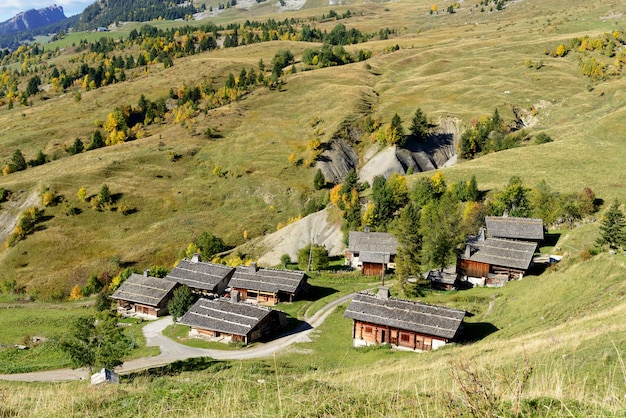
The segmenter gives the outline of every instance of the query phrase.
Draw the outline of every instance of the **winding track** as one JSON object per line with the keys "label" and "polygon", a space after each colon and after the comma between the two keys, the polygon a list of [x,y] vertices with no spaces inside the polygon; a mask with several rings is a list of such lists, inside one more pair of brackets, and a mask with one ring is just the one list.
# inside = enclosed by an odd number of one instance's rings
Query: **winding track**
{"label": "winding track", "polygon": [[[334,309],[352,298],[356,294],[352,293],[341,297],[327,304],[310,317],[305,314],[304,322],[295,329],[269,342],[235,351],[194,348],[176,342],[164,336],[162,332],[167,326],[172,324],[172,320],[169,316],[150,323],[143,328],[147,346],[160,346],[160,354],[156,356],[137,359],[128,361],[115,370],[120,374],[125,374],[137,371],[165,365],[181,360],[200,357],[209,357],[219,360],[239,360],[268,357],[296,342],[308,342],[310,332],[322,324]],[[0,374],[0,380],[30,382],[51,382],[77,380],[84,380],[89,378],[89,371],[85,368],[79,369],[64,369],[16,374]]]}

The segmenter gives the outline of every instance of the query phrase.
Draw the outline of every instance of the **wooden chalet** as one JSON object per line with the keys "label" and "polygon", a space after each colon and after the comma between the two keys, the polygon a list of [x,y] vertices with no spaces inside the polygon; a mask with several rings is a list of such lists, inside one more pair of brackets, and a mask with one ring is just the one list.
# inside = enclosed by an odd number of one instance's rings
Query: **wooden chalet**
{"label": "wooden chalet", "polygon": [[397,252],[398,242],[394,236],[388,233],[364,231],[366,232],[349,231],[349,244],[345,254],[346,264],[358,269],[362,269],[363,274],[369,276],[383,275],[388,268],[395,268],[395,257]]}
{"label": "wooden chalet", "polygon": [[238,291],[242,301],[275,304],[286,301],[290,302],[306,293],[310,287],[307,281],[308,277],[304,272],[300,271],[268,269],[262,269],[257,267],[256,263],[251,263],[250,266],[241,266],[236,269],[230,282],[231,289]]}
{"label": "wooden chalet", "polygon": [[466,281],[476,278],[485,281],[476,284],[487,285],[491,284],[500,285],[505,281],[512,279],[521,279],[530,267],[537,244],[532,242],[519,241],[495,238],[489,238],[483,239],[479,238],[468,240],[465,251],[457,255],[457,273],[459,280]]}
{"label": "wooden chalet", "polygon": [[178,264],[167,276],[168,279],[189,287],[193,293],[207,296],[222,295],[227,287],[232,276],[235,270],[233,267],[201,261],[199,254],[195,254],[191,260],[187,259],[181,260]]}
{"label": "wooden chalet", "polygon": [[179,323],[191,326],[189,335],[210,338],[219,338],[224,342],[241,342],[246,344],[266,338],[275,333],[286,325],[286,314],[280,311],[256,305],[238,302],[235,291],[230,300],[224,299],[212,300],[201,298],[191,307],[189,311],[180,318]]}
{"label": "wooden chalet", "polygon": [[168,314],[167,304],[171,298],[176,287],[177,283],[168,279],[151,277],[146,272],[144,275],[136,274],[131,274],[111,296],[118,301],[118,311],[125,315],[135,315],[152,319]]}
{"label": "wooden chalet", "polygon": [[419,351],[429,351],[442,346],[458,337],[466,311],[389,297],[389,287],[380,287],[377,295],[361,292],[357,293],[345,312],[344,317],[353,319],[353,341],[355,347],[379,344],[389,344],[395,348]]}
{"label": "wooden chalet", "polygon": [[504,217],[486,216],[485,221],[487,229],[487,236],[494,238],[498,238],[518,240],[534,242],[538,244],[544,240],[544,227],[542,219],[513,217]]}

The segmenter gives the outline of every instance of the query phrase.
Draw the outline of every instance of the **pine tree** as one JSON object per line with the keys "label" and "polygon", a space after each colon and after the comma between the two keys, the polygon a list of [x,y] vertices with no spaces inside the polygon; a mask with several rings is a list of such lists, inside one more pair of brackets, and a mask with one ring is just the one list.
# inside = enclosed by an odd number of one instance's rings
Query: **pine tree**
{"label": "pine tree", "polygon": [[111,202],[111,194],[109,188],[105,183],[101,187],[98,197],[98,200],[101,205],[107,204]]}
{"label": "pine tree", "polygon": [[314,178],[313,183],[315,190],[320,190],[325,187],[326,183],[326,180],[323,173],[322,173],[321,169],[318,169],[316,173]]}
{"label": "pine tree", "polygon": [[454,261],[454,251],[464,240],[462,229],[460,208],[457,200],[446,192],[439,201],[432,201],[423,207],[420,222],[420,230],[423,237],[423,245],[422,258],[425,263],[433,268],[438,268],[442,270]]}
{"label": "pine tree", "polygon": [[417,142],[422,142],[426,140],[428,133],[428,122],[426,116],[420,108],[418,108],[415,113],[412,119],[410,128],[411,134]]}
{"label": "pine tree", "polygon": [[10,161],[9,165],[13,173],[14,172],[21,171],[26,169],[27,168],[27,164],[25,159],[22,153],[18,148],[13,154]]}
{"label": "pine tree", "polygon": [[168,309],[174,321],[176,321],[185,314],[194,303],[194,298],[191,291],[189,287],[184,285],[174,291],[173,297],[168,304]]}
{"label": "pine tree", "polygon": [[393,232],[397,239],[399,244],[396,257],[396,275],[400,280],[405,293],[414,293],[412,288],[406,279],[411,277],[421,278],[421,265],[422,235],[420,231],[420,208],[411,201],[407,206],[402,209],[399,217]]}
{"label": "pine tree", "polygon": [[611,205],[603,218],[600,228],[600,236],[596,242],[600,246],[608,245],[610,249],[616,249],[622,246],[626,245],[626,221],[624,213],[620,209],[620,205],[618,200],[615,200]]}

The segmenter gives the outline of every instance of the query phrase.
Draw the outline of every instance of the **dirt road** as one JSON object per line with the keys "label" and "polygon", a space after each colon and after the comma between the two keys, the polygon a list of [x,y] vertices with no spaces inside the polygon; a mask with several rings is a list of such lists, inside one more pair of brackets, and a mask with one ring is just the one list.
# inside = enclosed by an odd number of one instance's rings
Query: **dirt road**
{"label": "dirt road", "polygon": [[[355,294],[348,294],[337,299],[324,306],[312,316],[305,315],[304,322],[295,329],[288,332],[269,342],[234,351],[196,348],[180,344],[164,336],[162,332],[166,327],[172,324],[172,320],[169,316],[150,323],[143,328],[143,332],[146,338],[146,345],[160,347],[160,355],[127,361],[121,366],[116,368],[116,372],[122,375],[136,371],[169,364],[176,361],[200,357],[209,357],[219,360],[238,360],[268,357],[296,342],[308,342],[310,332],[321,324],[335,308],[351,299]],[[89,379],[88,369],[64,369],[18,374],[0,374],[0,380],[31,382],[37,381],[50,382]]]}

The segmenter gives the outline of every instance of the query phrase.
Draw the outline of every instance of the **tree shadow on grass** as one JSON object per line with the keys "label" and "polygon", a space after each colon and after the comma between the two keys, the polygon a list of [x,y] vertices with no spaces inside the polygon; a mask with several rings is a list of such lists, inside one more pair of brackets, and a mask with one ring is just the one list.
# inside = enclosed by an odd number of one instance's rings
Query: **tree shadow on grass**
{"label": "tree shadow on grass", "polygon": [[216,360],[209,357],[199,357],[184,360],[176,361],[170,364],[134,372],[121,376],[121,378],[124,382],[131,383],[137,378],[153,378],[165,376],[172,376],[189,371],[196,371],[207,370],[214,372],[228,369],[232,366],[227,362]]}
{"label": "tree shadow on grass", "polygon": [[266,336],[258,340],[258,342],[266,343],[276,339],[296,334],[313,328],[308,322],[304,321],[288,316],[286,326],[280,332]]}
{"label": "tree shadow on grass", "polygon": [[494,332],[498,331],[498,328],[494,325],[490,323],[484,322],[478,322],[474,323],[464,323],[462,332],[458,342],[465,344],[475,342],[483,339]]}
{"label": "tree shadow on grass", "polygon": [[541,247],[555,247],[559,240],[561,235],[560,233],[548,233],[544,235],[544,240],[542,244],[541,243]]}
{"label": "tree shadow on grass", "polygon": [[111,204],[115,204],[120,201],[124,194],[122,193],[114,193],[110,195],[111,203]]}
{"label": "tree shadow on grass", "polygon": [[339,291],[333,288],[311,285],[309,291],[300,299],[307,301],[316,301],[325,297],[333,294]]}

